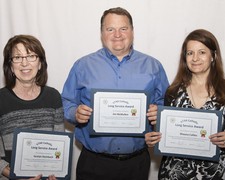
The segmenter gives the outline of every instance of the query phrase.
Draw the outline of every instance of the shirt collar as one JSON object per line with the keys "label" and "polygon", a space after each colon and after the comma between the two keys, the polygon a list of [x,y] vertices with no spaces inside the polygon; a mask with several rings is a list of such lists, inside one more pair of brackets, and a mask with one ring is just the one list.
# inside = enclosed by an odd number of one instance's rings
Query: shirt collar
{"label": "shirt collar", "polygon": [[[116,56],[111,53],[107,48],[104,48],[104,50],[106,54],[106,56],[112,60],[116,60],[114,59],[118,60]],[[126,61],[130,59],[134,51],[133,46],[131,46],[129,54],[123,57],[122,61]]]}

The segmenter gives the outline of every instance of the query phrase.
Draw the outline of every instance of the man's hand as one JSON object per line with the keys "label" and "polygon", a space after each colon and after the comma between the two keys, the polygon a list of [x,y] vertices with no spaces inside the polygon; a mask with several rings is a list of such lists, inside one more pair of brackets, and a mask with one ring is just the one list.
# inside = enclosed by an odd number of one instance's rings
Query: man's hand
{"label": "man's hand", "polygon": [[150,133],[146,133],[145,136],[145,141],[148,147],[154,147],[156,143],[158,143],[161,139],[161,133],[159,132],[148,132]]}
{"label": "man's hand", "polygon": [[75,117],[77,122],[80,123],[87,123],[90,118],[90,117],[92,113],[92,109],[86,105],[79,105],[75,113]]}
{"label": "man's hand", "polygon": [[156,124],[157,116],[157,105],[151,104],[150,103],[147,114],[148,119],[152,125],[155,125]]}

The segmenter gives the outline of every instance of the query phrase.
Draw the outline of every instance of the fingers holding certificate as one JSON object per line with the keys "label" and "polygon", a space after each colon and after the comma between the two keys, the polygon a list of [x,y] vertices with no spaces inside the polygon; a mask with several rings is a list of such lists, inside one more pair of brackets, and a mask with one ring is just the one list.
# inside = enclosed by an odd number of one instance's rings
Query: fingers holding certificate
{"label": "fingers holding certificate", "polygon": [[57,132],[34,130],[16,129],[14,132],[14,136],[12,156],[12,161],[10,175],[11,180],[12,179],[35,177],[38,174],[42,174],[42,178],[46,179],[47,177],[50,179],[54,179],[54,176],[48,176],[53,173],[57,179],[61,179],[68,180],[70,179],[72,154],[72,150],[73,134],[65,132]]}
{"label": "fingers holding certificate", "polygon": [[208,160],[215,161],[219,161],[219,148],[210,141],[209,136],[218,132],[222,130],[218,127],[221,127],[222,117],[222,111],[209,111],[203,110],[178,108],[172,107],[162,106],[158,106],[158,112],[156,130],[162,133],[161,141],[157,144],[154,150],[156,154],[160,154],[168,156],[184,157],[188,158]]}
{"label": "fingers holding certificate", "polygon": [[143,91],[127,91],[123,90],[119,91],[107,90],[101,90],[93,90],[92,98],[92,102],[93,112],[91,117],[90,126],[91,124],[90,131],[91,135],[111,135],[132,136],[143,136],[147,131],[149,124],[146,115],[147,109],[148,95]]}

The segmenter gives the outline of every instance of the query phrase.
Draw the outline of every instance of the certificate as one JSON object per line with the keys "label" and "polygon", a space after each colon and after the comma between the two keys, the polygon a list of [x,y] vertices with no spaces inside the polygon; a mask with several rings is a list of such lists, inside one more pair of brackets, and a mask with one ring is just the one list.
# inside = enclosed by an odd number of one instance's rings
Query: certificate
{"label": "certificate", "polygon": [[221,131],[222,113],[221,111],[205,110],[194,109],[188,108],[179,108],[162,106],[158,106],[157,123],[156,130],[162,133],[162,137],[160,142],[155,145],[154,153],[168,156],[172,156],[189,158],[206,160],[215,161],[219,161],[219,151],[218,147],[210,142],[209,136],[220,131]]}
{"label": "certificate", "polygon": [[111,90],[92,90],[92,95],[91,104],[92,102],[93,112],[90,121],[90,135],[102,135],[137,136],[144,136],[149,126],[149,124],[146,116],[147,110],[148,96],[146,92],[142,91],[117,90]]}
{"label": "certificate", "polygon": [[46,131],[17,129],[14,131],[13,148],[12,152],[10,178],[12,179],[34,177],[42,173],[44,179],[48,177],[49,175],[53,174],[58,178],[56,179],[61,179],[70,180],[71,167],[73,140],[73,133]]}

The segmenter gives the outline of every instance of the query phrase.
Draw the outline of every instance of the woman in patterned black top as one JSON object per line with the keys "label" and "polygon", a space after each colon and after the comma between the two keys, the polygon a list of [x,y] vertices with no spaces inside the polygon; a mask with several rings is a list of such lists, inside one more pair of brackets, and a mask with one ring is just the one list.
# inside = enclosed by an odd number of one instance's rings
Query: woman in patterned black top
{"label": "woman in patterned black top", "polygon": [[[200,179],[205,180],[219,180],[223,178],[225,167],[225,157],[223,149],[225,145],[224,119],[225,115],[224,104],[225,106],[225,83],[222,59],[219,45],[213,34],[203,29],[199,29],[192,32],[187,36],[183,44],[180,56],[179,68],[175,79],[167,90],[165,97],[165,105],[170,106],[186,108],[193,108],[209,110],[218,110],[223,112],[223,123],[222,132],[217,133],[209,136],[211,142],[220,148],[220,158],[219,162],[206,161],[193,159],[163,156],[158,176],[159,180],[196,180]],[[153,140],[146,136],[146,143],[150,144],[151,141],[159,141],[161,137],[159,132]]]}
{"label": "woman in patterned black top", "polygon": [[[56,89],[46,86],[47,78],[47,65],[45,52],[39,40],[32,36],[28,35],[18,35],[10,38],[4,49],[4,62],[3,66],[5,79],[5,87],[0,89],[0,179],[3,180],[8,179],[10,171],[10,164],[12,148],[13,134],[13,130],[16,128],[27,128],[52,131],[64,131],[64,123],[62,103],[60,94]],[[29,180],[37,180],[41,179],[41,175],[39,175]],[[54,180],[56,179],[54,175],[50,175],[48,179]]]}

